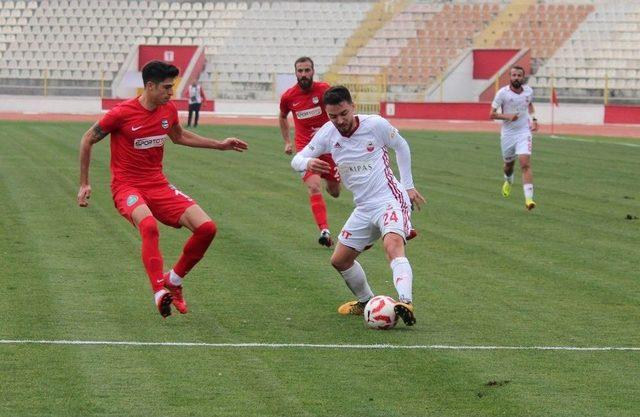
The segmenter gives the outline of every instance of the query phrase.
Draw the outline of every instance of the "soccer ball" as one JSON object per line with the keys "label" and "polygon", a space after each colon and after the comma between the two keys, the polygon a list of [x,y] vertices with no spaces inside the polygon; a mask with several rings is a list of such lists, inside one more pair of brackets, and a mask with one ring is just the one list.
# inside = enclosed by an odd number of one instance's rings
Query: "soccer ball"
{"label": "soccer ball", "polygon": [[396,325],[398,318],[394,310],[395,300],[388,296],[381,295],[371,298],[364,308],[364,320],[367,327],[380,330],[387,330],[392,328]]}

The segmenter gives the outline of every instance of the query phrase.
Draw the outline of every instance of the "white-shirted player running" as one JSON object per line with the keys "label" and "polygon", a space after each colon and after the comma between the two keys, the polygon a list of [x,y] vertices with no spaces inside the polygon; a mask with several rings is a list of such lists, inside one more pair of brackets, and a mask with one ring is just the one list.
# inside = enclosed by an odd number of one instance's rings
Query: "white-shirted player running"
{"label": "white-shirted player running", "polygon": [[[367,301],[374,296],[362,267],[355,258],[382,236],[385,252],[391,268],[398,299],[395,310],[407,325],[415,324],[414,308],[412,302],[412,269],[405,255],[405,242],[413,236],[410,218],[412,205],[417,208],[426,201],[415,188],[412,180],[410,148],[406,141],[388,121],[377,115],[355,115],[355,107],[348,88],[336,85],[324,93],[325,107],[330,120],[314,136],[310,143],[292,159],[292,167],[298,171],[308,170],[321,174],[329,171],[330,165],[317,157],[330,152],[337,166],[344,185],[354,196],[355,209],[343,227],[331,259],[332,266],[340,273],[357,300],[348,302],[339,307],[338,312],[343,315],[362,315]],[[392,171],[388,148],[395,150],[401,181],[397,180]]]}
{"label": "white-shirted player running", "polygon": [[[531,164],[532,142],[532,132],[539,130],[533,104],[533,91],[529,86],[524,85],[525,69],[519,66],[513,66],[510,70],[510,84],[501,88],[496,95],[493,101],[490,116],[493,119],[503,120],[501,135],[501,146],[504,163],[504,175],[505,181],[502,187],[502,193],[505,198],[510,196],[515,160],[517,155],[521,168],[526,210],[532,210],[536,205],[533,199],[534,190]],[[502,113],[497,113],[500,108]]]}

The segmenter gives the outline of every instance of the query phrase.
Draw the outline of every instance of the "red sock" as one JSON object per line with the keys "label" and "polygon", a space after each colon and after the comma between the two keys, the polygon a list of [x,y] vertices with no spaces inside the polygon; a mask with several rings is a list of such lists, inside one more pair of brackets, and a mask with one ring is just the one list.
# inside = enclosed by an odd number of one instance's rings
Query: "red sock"
{"label": "red sock", "polygon": [[163,288],[163,260],[159,245],[159,231],[157,223],[153,216],[148,216],[139,223],[138,227],[142,240],[142,259],[154,293]]}
{"label": "red sock", "polygon": [[329,228],[327,221],[327,214],[326,205],[324,200],[322,194],[318,193],[319,194],[312,194],[309,198],[312,212],[315,220],[320,230]]}
{"label": "red sock", "polygon": [[215,223],[212,221],[207,221],[201,225],[194,231],[192,236],[188,240],[185,245],[181,257],[175,265],[173,269],[176,274],[184,278],[195,265],[201,260],[216,234],[217,229]]}

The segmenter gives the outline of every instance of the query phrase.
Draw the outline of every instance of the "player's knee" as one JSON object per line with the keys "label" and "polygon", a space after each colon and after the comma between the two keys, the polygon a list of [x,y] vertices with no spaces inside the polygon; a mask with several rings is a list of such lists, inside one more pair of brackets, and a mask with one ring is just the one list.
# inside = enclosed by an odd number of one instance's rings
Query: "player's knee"
{"label": "player's knee", "polygon": [[342,259],[334,254],[331,258],[331,263],[334,268],[339,272],[345,271],[353,266],[353,261]]}
{"label": "player's knee", "polygon": [[141,235],[143,239],[153,239],[159,237],[159,230],[158,225],[156,219],[152,216],[147,216],[138,224],[138,228]]}
{"label": "player's knee", "polygon": [[307,184],[308,190],[310,195],[319,194],[321,194],[321,186],[316,184]]}
{"label": "player's knee", "polygon": [[211,220],[200,225],[193,233],[196,234],[202,238],[211,241],[213,240],[217,232],[217,227],[215,223]]}
{"label": "player's knee", "polygon": [[384,236],[383,241],[383,245],[386,254],[389,259],[393,259],[399,256],[403,256],[405,242],[402,236],[394,232],[389,232]]}

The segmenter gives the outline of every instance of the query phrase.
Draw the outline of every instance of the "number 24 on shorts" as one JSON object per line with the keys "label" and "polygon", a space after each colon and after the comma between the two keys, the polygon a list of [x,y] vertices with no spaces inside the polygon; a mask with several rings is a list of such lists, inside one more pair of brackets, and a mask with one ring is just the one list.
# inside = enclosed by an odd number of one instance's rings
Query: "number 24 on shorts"
{"label": "number 24 on shorts", "polygon": [[384,214],[384,226],[387,226],[390,222],[394,222],[397,223],[398,221],[398,217],[396,213],[397,212],[392,210],[390,211],[386,211]]}

